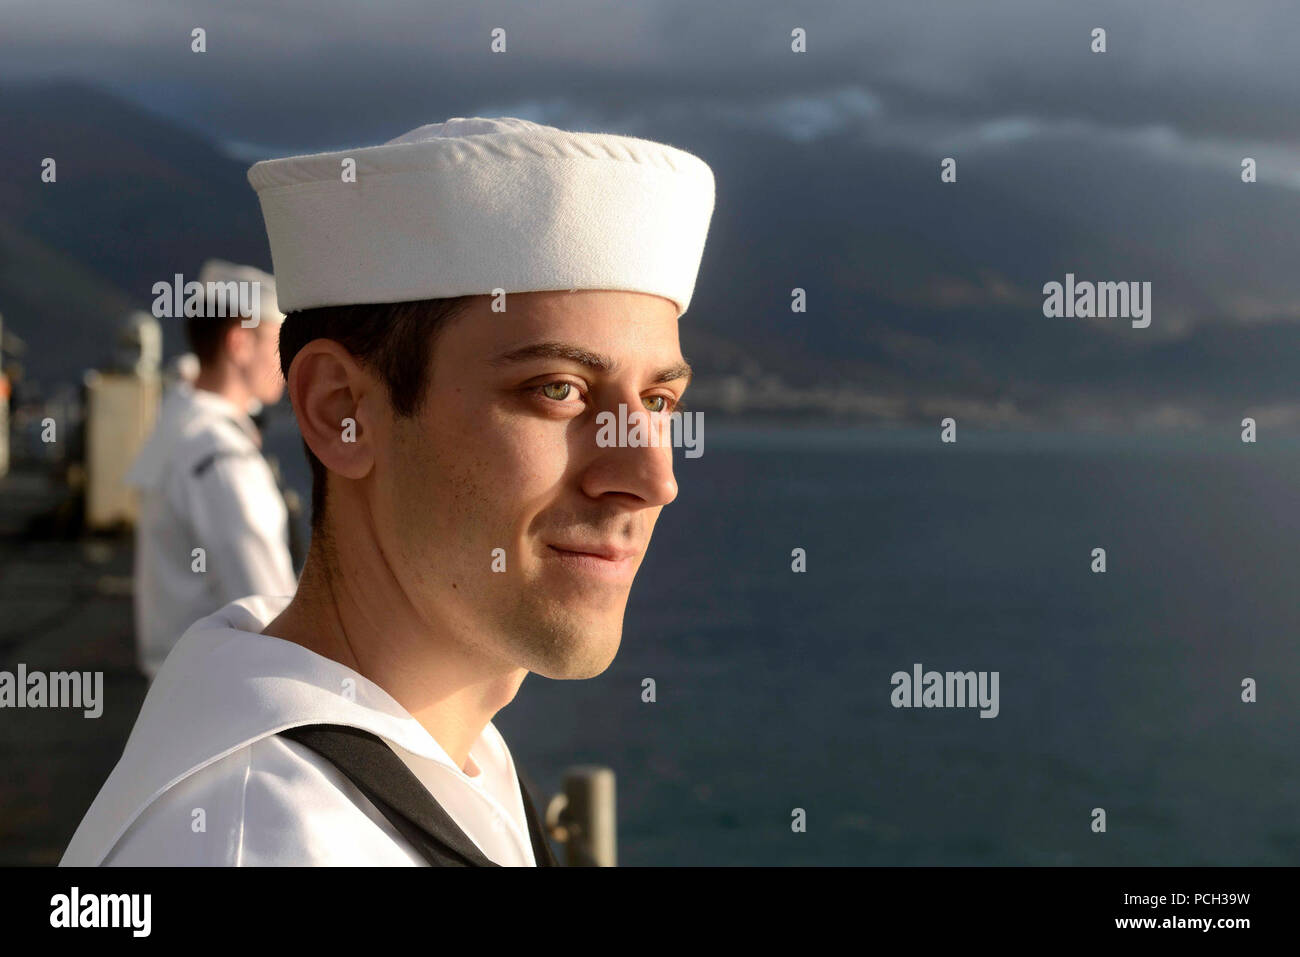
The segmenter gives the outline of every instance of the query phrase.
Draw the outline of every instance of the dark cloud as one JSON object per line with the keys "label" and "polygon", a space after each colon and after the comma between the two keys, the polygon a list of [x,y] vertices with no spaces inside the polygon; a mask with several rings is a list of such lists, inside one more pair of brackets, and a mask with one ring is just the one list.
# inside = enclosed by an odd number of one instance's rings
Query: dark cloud
{"label": "dark cloud", "polygon": [[[956,124],[1005,116],[1085,120],[1104,125],[1168,124],[1188,136],[1290,142],[1300,137],[1294,52],[1300,48],[1300,6],[1272,0],[1243,0],[1231,4],[1160,0],[1103,0],[1083,5],[1034,0],[842,3],[739,2],[555,0],[539,6],[498,2],[453,4],[403,0],[358,4],[345,0],[284,0],[274,3],[121,0],[113,4],[21,1],[0,12],[0,70],[6,76],[70,75],[108,86],[219,140],[289,150],[376,142],[423,122],[510,106],[561,102],[611,122],[671,104],[721,103],[771,119],[768,104],[782,97],[815,97],[850,85],[874,92],[894,114]],[[789,33],[796,25],[808,30],[808,55],[789,54]],[[1089,53],[1090,30],[1099,26],[1108,30],[1108,53]],[[208,32],[208,53],[190,53],[189,32],[198,25]],[[494,26],[507,29],[508,53],[492,55],[488,44]]]}

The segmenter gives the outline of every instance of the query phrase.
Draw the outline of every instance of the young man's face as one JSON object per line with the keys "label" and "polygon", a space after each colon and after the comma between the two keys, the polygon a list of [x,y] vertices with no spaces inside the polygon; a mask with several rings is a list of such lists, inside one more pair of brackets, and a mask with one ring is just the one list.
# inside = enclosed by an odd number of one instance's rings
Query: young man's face
{"label": "young man's face", "polygon": [[255,326],[246,328],[238,323],[233,324],[227,336],[227,351],[230,361],[239,372],[252,396],[265,405],[272,405],[279,401],[284,392],[285,384],[281,370],[278,351],[280,323],[263,319]]}
{"label": "young man's face", "polygon": [[[429,391],[415,417],[391,419],[387,440],[377,444],[374,485],[376,533],[402,588],[430,628],[512,665],[553,678],[587,678],[605,671],[617,652],[627,598],[661,508],[676,497],[668,416],[686,388],[689,372],[680,352],[675,304],[654,295],[611,291],[517,293],[507,297],[505,313],[490,311],[491,297],[476,297],[468,310],[442,328],[433,350]],[[598,412],[618,414],[622,402],[628,416],[639,411],[661,435],[658,446],[600,447]]]}
{"label": "young man's face", "polygon": [[273,405],[282,397],[285,387],[285,382],[281,373],[278,350],[278,343],[280,323],[263,319],[252,331],[255,335],[255,350],[250,376],[255,397],[265,405]]}

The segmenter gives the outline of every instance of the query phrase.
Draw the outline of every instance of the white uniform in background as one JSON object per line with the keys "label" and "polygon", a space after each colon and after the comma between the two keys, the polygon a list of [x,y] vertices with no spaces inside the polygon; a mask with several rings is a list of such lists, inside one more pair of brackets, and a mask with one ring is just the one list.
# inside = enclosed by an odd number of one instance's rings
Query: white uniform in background
{"label": "white uniform in background", "polygon": [[[139,491],[139,516],[136,532],[135,601],[137,660],[142,670],[152,678],[171,649],[190,625],[234,600],[251,595],[292,595],[297,586],[288,544],[287,510],[271,469],[261,454],[257,429],[247,414],[218,394],[182,383],[169,392],[162,405],[157,426],[138,456],[126,480]],[[195,548],[203,548],[203,571],[196,571]]]}
{"label": "white uniform in background", "polygon": [[489,861],[505,866],[533,866],[536,861],[515,767],[504,740],[490,721],[469,752],[479,774],[468,776],[409,713],[381,688],[348,667],[290,642],[258,633],[288,604],[286,599],[253,598],[235,602],[195,625],[182,638],[152,684],[120,760],[81,823],[61,862],[61,866],[132,865],[423,865],[427,863],[349,779],[316,752],[276,735],[282,730],[308,724],[344,725],[378,734]]}

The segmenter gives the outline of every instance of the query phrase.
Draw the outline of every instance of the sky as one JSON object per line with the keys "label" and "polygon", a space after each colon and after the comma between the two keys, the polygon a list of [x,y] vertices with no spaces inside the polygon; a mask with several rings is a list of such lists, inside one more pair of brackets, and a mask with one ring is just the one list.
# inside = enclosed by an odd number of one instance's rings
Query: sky
{"label": "sky", "polygon": [[[515,116],[563,128],[643,136],[708,156],[723,173],[710,244],[719,261],[701,282],[729,307],[748,280],[736,324],[770,304],[768,280],[786,269],[825,289],[827,316],[872,311],[861,304],[874,296],[886,318],[869,329],[852,317],[817,326],[820,347],[956,381],[968,367],[980,381],[1016,384],[1036,370],[1065,386],[1146,394],[1145,371],[1155,362],[1169,382],[1245,389],[1280,341],[1283,365],[1300,311],[1300,274],[1293,266],[1294,203],[1300,203],[1300,0],[547,0],[543,3],[495,0],[0,0],[0,95],[26,81],[77,80],[107,90],[204,136],[243,166],[271,157],[380,144],[422,125],[460,116]],[[1157,281],[1158,321],[1139,335],[1097,325],[1086,340],[1059,340],[1040,322],[1041,284],[1068,271]],[[963,189],[939,193],[937,169],[945,156],[961,157]],[[1217,322],[1288,326],[1215,339]],[[1241,161],[1255,158],[1260,190],[1240,185]],[[1187,342],[1161,365],[1149,350],[1163,340]],[[783,344],[797,336],[771,318],[771,340]],[[791,32],[805,30],[807,53],[791,52]],[[206,30],[206,53],[191,50],[193,29]],[[997,311],[972,336],[978,306]],[[1091,50],[1097,28],[1106,30],[1104,54]],[[505,52],[492,52],[494,30],[504,30]],[[745,326],[746,347],[762,339]]]}
{"label": "sky", "polygon": [[[657,123],[674,116],[764,130],[807,143],[844,131],[922,151],[973,149],[1014,138],[1086,139],[1193,164],[1234,163],[1247,154],[1260,161],[1259,179],[1300,189],[1300,69],[1300,3],[1274,0],[1095,0],[919,0],[791,3],[774,0],[549,0],[545,3],[313,0],[195,2],[191,0],[0,0],[0,80],[69,77],[93,81],[205,134],[241,160],[379,143],[416,126],[454,116],[512,115],[556,125],[652,136]],[[791,29],[807,30],[807,54],[790,53]],[[1106,29],[1107,53],[1090,52],[1092,29]],[[207,53],[191,52],[191,30],[207,30]],[[506,52],[490,52],[492,29],[505,29]]]}

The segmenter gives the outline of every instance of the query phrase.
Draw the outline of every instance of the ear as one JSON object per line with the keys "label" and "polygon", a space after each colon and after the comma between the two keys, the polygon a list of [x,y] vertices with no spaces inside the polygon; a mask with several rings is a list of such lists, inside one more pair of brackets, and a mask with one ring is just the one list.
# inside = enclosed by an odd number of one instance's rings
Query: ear
{"label": "ear", "polygon": [[362,479],[369,473],[374,463],[374,444],[377,422],[373,421],[378,383],[345,348],[333,340],[316,338],[303,346],[292,361],[287,382],[289,395],[302,435],[308,446],[327,469],[349,479]]}

